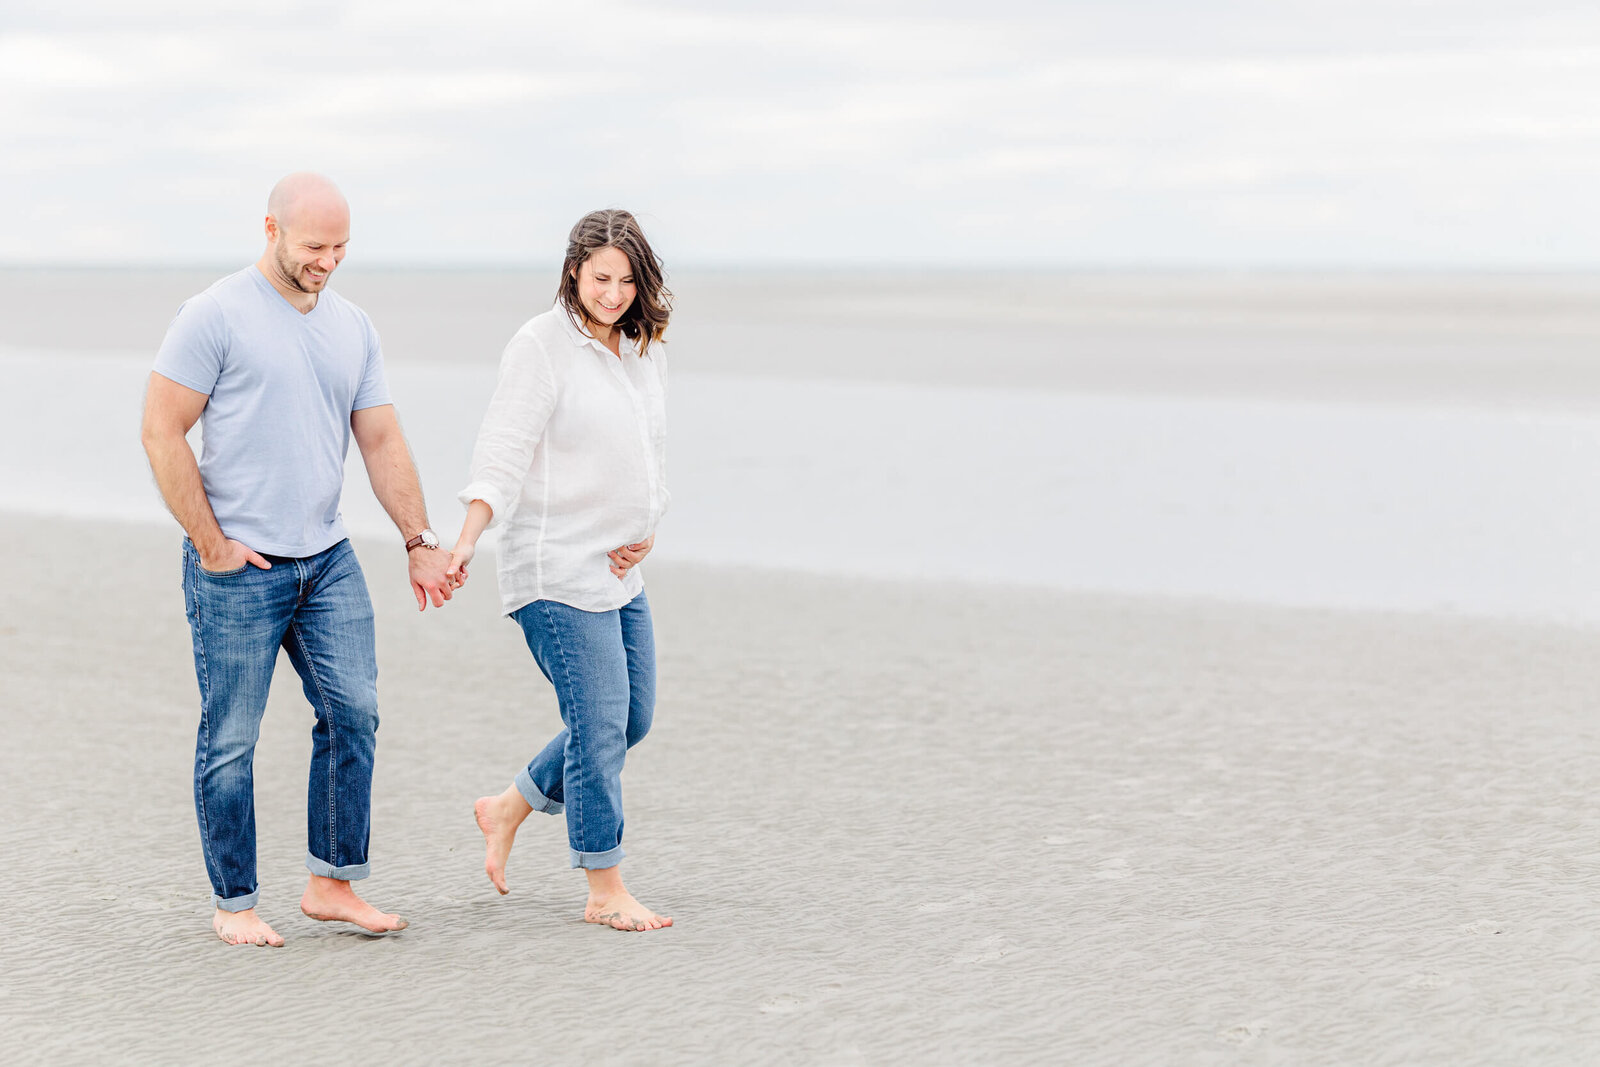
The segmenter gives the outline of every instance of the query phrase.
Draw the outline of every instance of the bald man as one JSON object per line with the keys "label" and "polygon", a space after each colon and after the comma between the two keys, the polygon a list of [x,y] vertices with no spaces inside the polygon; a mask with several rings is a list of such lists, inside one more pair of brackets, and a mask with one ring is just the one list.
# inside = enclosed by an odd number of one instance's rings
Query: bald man
{"label": "bald man", "polygon": [[[373,610],[362,571],[348,543],[339,508],[345,457],[353,435],[378,498],[400,530],[419,611],[452,598],[447,559],[429,525],[417,473],[390,399],[378,336],[365,313],[327,287],[344,255],[351,225],[348,204],[331,181],[305,172],[283,178],[271,192],[265,223],[266,247],[258,263],[219,281],[181,306],[159,351],[147,388],[142,439],[164,501],[184,530],[183,584],[201,701],[194,771],[194,795],[204,858],[213,893],[213,930],[226,943],[281,946],[284,940],[254,911],[258,900],[252,761],[277,652],[286,651],[315,713],[308,804],[308,882],[300,907],[312,919],[350,922],[376,934],[404,929],[406,921],[372,907],[355,894],[350,882],[367,876],[371,781],[378,721]],[[203,417],[203,453],[198,463],[184,436]]]}

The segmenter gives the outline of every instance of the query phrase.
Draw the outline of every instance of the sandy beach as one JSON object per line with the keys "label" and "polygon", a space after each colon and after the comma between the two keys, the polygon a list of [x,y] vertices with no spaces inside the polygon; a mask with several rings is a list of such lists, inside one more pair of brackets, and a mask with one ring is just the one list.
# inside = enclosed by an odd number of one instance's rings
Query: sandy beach
{"label": "sandy beach", "polygon": [[282,662],[257,758],[263,912],[289,940],[284,950],[229,949],[214,941],[189,793],[196,696],[179,589],[176,528],[7,516],[0,530],[25,568],[0,625],[3,702],[0,1059],[11,1062],[179,1064],[353,1054],[379,1062],[833,1063],[1577,1063],[1599,1047],[1595,764],[1600,635],[1594,629],[848,580],[670,564],[647,567],[662,652],[658,725],[626,770],[630,885],[678,923],[663,933],[629,936],[581,923],[581,877],[566,868],[561,823],[531,820],[510,862],[511,896],[499,898],[484,879],[471,799],[502,786],[557,722],[552,697],[511,625],[496,616],[490,567],[445,611],[419,617],[407,603],[396,545],[358,543],[379,610],[381,725],[369,896],[413,923],[384,941],[301,918],[304,782],[311,716]]}
{"label": "sandy beach", "polygon": [[[0,15],[0,191],[22,208],[0,233],[0,538],[17,564],[0,612],[0,1066],[741,1067],[1583,1067],[1600,1059],[1600,214],[1585,210],[1599,166],[1600,7],[1572,4],[1169,4],[498,4],[488,11],[435,4],[133,5],[91,0]],[[197,729],[208,782],[238,773],[236,724],[199,721],[226,639],[198,684],[180,577],[183,541],[151,466],[202,543],[213,529],[259,552],[311,550],[335,509],[374,595],[379,716],[369,855],[351,856],[341,775],[308,775],[316,715],[281,653],[253,763],[260,913],[284,947],[221,941],[193,801]],[[624,761],[625,886],[672,927],[633,934],[588,922],[563,818],[533,813],[490,883],[474,800],[501,794],[562,725],[555,696],[498,595],[499,549],[537,595],[597,608],[616,588],[594,562],[614,538],[653,541],[645,570],[659,658],[653,729]],[[308,790],[335,813],[312,831],[337,863],[371,861],[357,892],[408,924],[386,937],[305,916]],[[454,604],[417,611],[403,544],[428,526],[447,546],[494,513]],[[211,867],[228,798],[202,812]],[[559,324],[575,291],[593,344]],[[337,741],[332,771],[367,760]]]}

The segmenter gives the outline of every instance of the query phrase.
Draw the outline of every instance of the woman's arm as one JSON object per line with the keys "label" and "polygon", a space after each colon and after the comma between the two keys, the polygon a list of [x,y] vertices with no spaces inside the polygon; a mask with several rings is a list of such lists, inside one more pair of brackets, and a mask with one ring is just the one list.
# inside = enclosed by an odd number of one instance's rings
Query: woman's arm
{"label": "woman's arm", "polygon": [[457,495],[463,506],[475,500],[483,501],[491,516],[489,526],[508,520],[516,509],[524,483],[531,468],[535,450],[555,407],[559,393],[549,358],[536,338],[520,332],[508,345],[502,357],[496,386],[478,433],[473,452],[468,485]]}
{"label": "woman's arm", "polygon": [[467,565],[475,554],[475,546],[484,529],[488,526],[493,516],[491,506],[481,499],[474,499],[470,503],[462,529],[454,548],[446,572],[447,577],[463,584],[467,578]]}

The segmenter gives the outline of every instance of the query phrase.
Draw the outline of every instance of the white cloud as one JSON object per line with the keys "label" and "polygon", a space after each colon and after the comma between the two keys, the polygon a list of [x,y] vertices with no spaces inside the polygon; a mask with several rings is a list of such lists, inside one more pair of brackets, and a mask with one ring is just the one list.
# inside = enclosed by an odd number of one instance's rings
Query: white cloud
{"label": "white cloud", "polygon": [[[856,256],[999,261],[1027,252],[1075,261],[1237,261],[1514,262],[1534,248],[1550,262],[1593,262],[1600,233],[1581,208],[1600,162],[1600,14],[1573,5],[1403,0],[1237,0],[1224,4],[1043,2],[842,4],[756,14],[734,3],[619,4],[473,3],[448,9],[411,0],[285,5],[263,19],[251,7],[159,0],[133,15],[110,0],[0,16],[0,194],[62,209],[31,214],[0,248],[6,258],[230,257],[242,232],[254,242],[257,202],[279,172],[309,166],[334,173],[356,200],[362,250],[396,261],[519,260],[589,207],[614,202],[653,212],[684,258],[823,260]],[[141,212],[195,220],[146,237],[118,221]]]}
{"label": "white cloud", "polygon": [[0,83],[8,83],[5,91],[12,93],[28,89],[43,91],[59,87],[82,88],[102,88],[115,84],[118,79],[113,66],[80,45],[54,36],[37,33],[17,33],[0,36]]}

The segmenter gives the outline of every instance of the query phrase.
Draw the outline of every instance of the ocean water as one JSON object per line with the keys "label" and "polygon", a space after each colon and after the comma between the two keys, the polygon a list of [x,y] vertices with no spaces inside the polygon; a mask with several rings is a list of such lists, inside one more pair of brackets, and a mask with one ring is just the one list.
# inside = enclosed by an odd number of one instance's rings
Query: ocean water
{"label": "ocean water", "polygon": [[[1088,301],[1064,277],[1058,302],[1038,291],[1007,305],[1001,292],[951,284],[940,313],[883,324],[859,304],[872,279],[786,278],[683,285],[674,336],[669,477],[675,500],[657,541],[660,559],[852,574],[896,582],[993,584],[1352,608],[1439,611],[1593,624],[1600,611],[1600,501],[1593,472],[1600,454],[1600,378],[1587,354],[1586,287],[1573,280],[1505,287],[1497,314],[1483,312],[1489,282],[1473,278],[1475,328],[1450,313],[1448,279],[1390,296],[1379,281],[1293,288],[1243,280],[1211,287],[1152,279],[1141,317],[1138,278],[1102,283],[1118,300]],[[9,385],[0,403],[0,510],[167,522],[138,444],[139,401],[160,327],[141,322],[143,346],[95,326],[44,336],[14,309],[0,332],[0,369]],[[440,535],[453,537],[472,439],[493,382],[497,346],[453,304],[454,330],[434,323],[412,291],[427,280],[406,276],[364,299],[392,351],[390,378]],[[352,531],[384,537],[393,533],[352,455],[343,510]],[[114,275],[59,276],[30,306],[38,318],[92,301]],[[756,323],[766,317],[792,322],[778,351],[818,358],[773,361]],[[883,302],[917,311],[916,294],[888,288]],[[694,315],[682,301],[696,291],[712,306]],[[441,336],[472,337],[452,356]],[[164,323],[181,296],[145,318]],[[806,305],[823,309],[814,322],[791,314]],[[502,279],[507,303],[526,281]]]}

